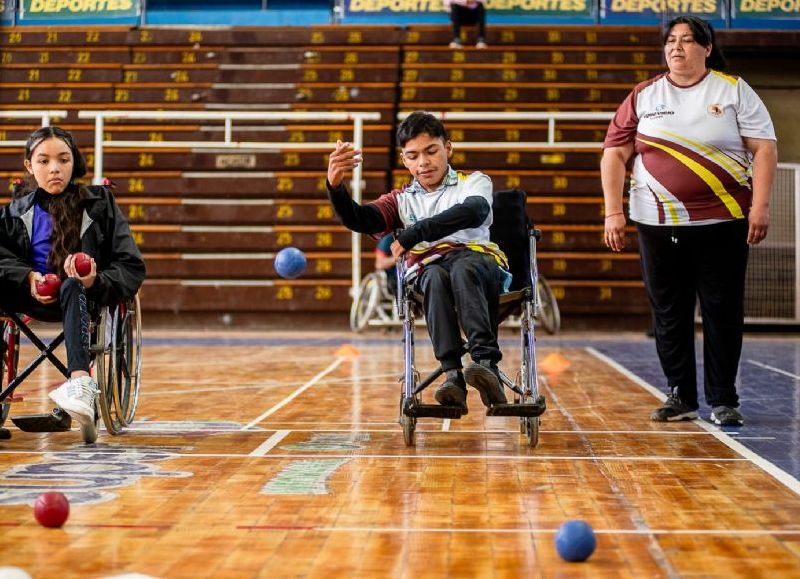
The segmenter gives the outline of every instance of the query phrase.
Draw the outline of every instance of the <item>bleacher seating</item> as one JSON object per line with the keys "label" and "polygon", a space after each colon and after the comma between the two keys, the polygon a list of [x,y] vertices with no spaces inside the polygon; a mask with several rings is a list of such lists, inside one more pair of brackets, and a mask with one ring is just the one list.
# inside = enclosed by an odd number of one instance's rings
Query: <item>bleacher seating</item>
{"label": "bleacher seating", "polygon": [[[473,49],[465,39],[465,50],[449,50],[447,30],[422,26],[408,30],[401,71],[400,111],[423,109],[438,111],[614,111],[635,83],[650,77],[662,68],[658,36],[650,29],[576,28],[550,29],[490,27],[487,49]],[[491,175],[496,189],[518,187],[528,192],[529,217],[544,231],[538,254],[541,272],[549,279],[564,313],[644,313],[649,310],[642,284],[634,234],[628,252],[613,256],[603,243],[603,204],[599,172],[600,148],[565,145],[577,142],[602,142],[608,122],[561,121],[554,138],[566,146],[518,148],[513,144],[547,141],[547,122],[480,121],[447,123],[455,143],[454,165],[465,170],[481,170]],[[458,142],[506,142],[509,146],[483,150],[459,150]],[[407,179],[399,164],[394,171],[395,186]]]}
{"label": "bleacher seating", "polygon": [[[77,111],[110,109],[183,110],[379,111],[381,120],[364,125],[365,199],[370,199],[408,179],[392,147],[396,112],[422,108],[434,111],[477,110],[518,111],[542,110],[607,111],[615,109],[633,84],[660,70],[660,49],[653,29],[490,27],[487,50],[448,50],[449,30],[438,25],[408,28],[331,26],[300,28],[245,28],[209,30],[96,28],[42,28],[0,29],[0,109],[55,108],[69,110],[67,118],[53,121],[74,132],[92,167],[94,124],[77,116]],[[116,183],[116,193],[148,262],[149,276],[142,295],[144,310],[173,313],[322,311],[347,312],[350,300],[350,233],[338,224],[325,198],[326,150],[194,150],[189,143],[217,139],[222,125],[192,121],[173,122],[120,120],[105,124],[104,175]],[[540,268],[553,285],[564,313],[645,313],[647,309],[632,235],[630,252],[613,256],[603,245],[598,148],[579,147],[475,150],[458,149],[458,141],[540,142],[546,139],[546,122],[479,122],[448,121],[456,147],[453,164],[462,170],[485,170],[498,188],[519,187],[528,191],[530,216],[544,232],[539,253]],[[295,121],[289,124],[249,124],[234,128],[234,139],[291,143],[351,140],[351,124]],[[290,244],[304,250],[310,260],[306,275],[297,280],[280,280],[271,264],[275,253]],[[566,143],[602,140],[605,122],[572,121],[561,124],[555,139]],[[36,122],[0,119],[0,140],[22,140],[37,126]],[[10,180],[22,174],[19,148],[0,148],[0,176]],[[113,148],[113,141],[186,142],[186,147]],[[361,267],[371,269],[373,241],[365,237]]]}

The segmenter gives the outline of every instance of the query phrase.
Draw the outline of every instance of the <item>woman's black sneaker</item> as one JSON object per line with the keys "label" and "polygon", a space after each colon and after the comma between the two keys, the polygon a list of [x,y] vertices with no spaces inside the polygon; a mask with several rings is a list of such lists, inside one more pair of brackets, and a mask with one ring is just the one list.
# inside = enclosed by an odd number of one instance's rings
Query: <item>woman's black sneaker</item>
{"label": "woman's black sneaker", "polygon": [[668,397],[663,406],[653,411],[650,417],[652,421],[665,422],[697,419],[699,415],[697,409],[693,409],[681,401],[675,389],[673,393]]}

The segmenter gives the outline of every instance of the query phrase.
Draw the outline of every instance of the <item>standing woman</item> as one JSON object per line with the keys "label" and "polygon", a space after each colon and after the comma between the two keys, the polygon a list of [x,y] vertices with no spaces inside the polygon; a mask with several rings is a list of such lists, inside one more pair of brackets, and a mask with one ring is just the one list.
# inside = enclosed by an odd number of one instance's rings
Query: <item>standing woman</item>
{"label": "standing woman", "polygon": [[711,420],[719,425],[739,425],[743,422],[735,383],[742,346],[744,286],[749,244],[757,244],[765,238],[769,223],[769,197],[777,162],[776,135],[767,109],[749,85],[740,78],[722,73],[725,62],[715,42],[713,29],[703,19],[684,15],[669,22],[664,35],[664,54],[669,71],[639,84],[624,101],[608,127],[600,169],[605,203],[605,243],[615,253],[625,248],[625,216],[623,212],[623,192],[627,163],[633,157],[629,214],[637,229],[644,280],[653,311],[656,348],[671,393],[664,404],[650,415],[653,421],[672,421],[698,418],[698,404],[694,341],[694,308],[699,297],[703,326],[705,399],[712,409]]}
{"label": "standing woman", "polygon": [[[16,191],[12,202],[0,209],[0,306],[6,310],[25,313],[47,321],[63,320],[68,363],[69,379],[48,395],[54,402],[80,423],[84,440],[92,441],[96,438],[95,421],[97,385],[90,375],[90,357],[89,312],[97,306],[114,305],[134,296],[145,278],[145,265],[132,236],[127,221],[119,209],[110,191],[106,187],[78,185],[74,180],[86,174],[86,164],[71,134],[57,127],[43,127],[32,134],[26,143],[24,165],[33,180]],[[36,286],[46,273],[56,273],[62,280],[58,296],[40,296]],[[82,277],[76,272],[74,253],[84,251],[92,258],[90,272]]]}

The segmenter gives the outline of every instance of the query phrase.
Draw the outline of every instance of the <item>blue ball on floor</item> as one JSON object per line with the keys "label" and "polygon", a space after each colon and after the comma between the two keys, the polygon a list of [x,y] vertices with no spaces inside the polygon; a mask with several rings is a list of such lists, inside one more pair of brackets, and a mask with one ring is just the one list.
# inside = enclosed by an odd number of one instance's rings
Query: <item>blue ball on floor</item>
{"label": "blue ball on floor", "polygon": [[596,539],[592,527],[584,521],[580,520],[571,520],[562,524],[557,533],[555,538],[556,548],[559,554],[564,560],[572,562],[580,562],[584,561],[590,557],[596,548]]}
{"label": "blue ball on floor", "polygon": [[278,252],[274,261],[274,266],[278,274],[282,277],[288,279],[293,279],[302,275],[305,270],[307,263],[306,257],[302,251],[294,247],[287,247]]}

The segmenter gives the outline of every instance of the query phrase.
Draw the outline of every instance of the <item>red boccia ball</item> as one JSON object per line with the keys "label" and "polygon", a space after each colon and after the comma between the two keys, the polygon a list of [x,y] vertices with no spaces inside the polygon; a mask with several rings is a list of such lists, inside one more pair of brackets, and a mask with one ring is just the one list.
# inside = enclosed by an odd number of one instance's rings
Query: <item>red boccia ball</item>
{"label": "red boccia ball", "polygon": [[37,521],[43,526],[53,528],[61,527],[66,521],[69,515],[70,507],[69,502],[65,495],[59,492],[53,491],[49,491],[43,493],[37,497],[34,506],[34,515]]}
{"label": "red boccia ball", "polygon": [[91,269],[91,257],[87,254],[83,252],[77,252],[74,257],[74,265],[77,272],[79,276],[84,277],[90,273]]}
{"label": "red boccia ball", "polygon": [[44,279],[36,284],[36,291],[40,296],[49,297],[57,296],[60,288],[61,282],[60,278],[55,274],[49,273],[44,276]]}

